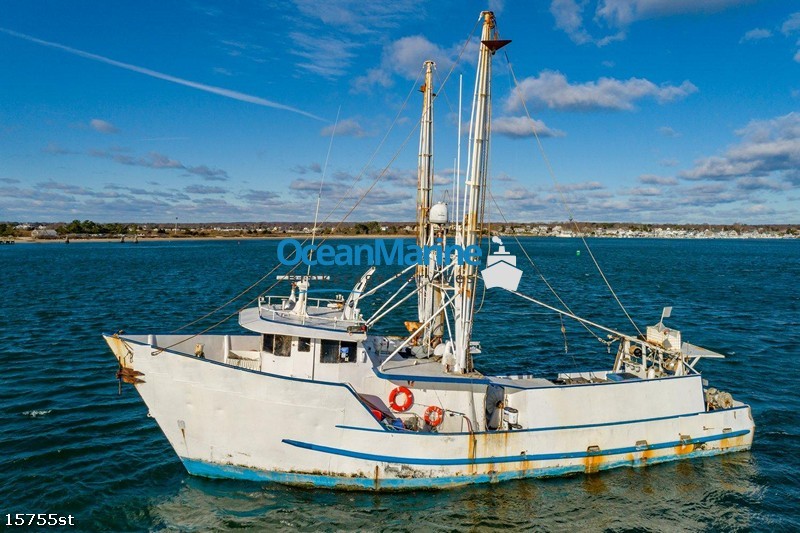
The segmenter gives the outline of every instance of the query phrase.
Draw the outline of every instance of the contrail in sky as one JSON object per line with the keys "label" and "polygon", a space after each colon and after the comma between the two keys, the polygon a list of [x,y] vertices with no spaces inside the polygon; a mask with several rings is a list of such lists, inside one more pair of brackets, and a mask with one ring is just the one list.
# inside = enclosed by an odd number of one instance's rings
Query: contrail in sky
{"label": "contrail in sky", "polygon": [[294,112],[320,121],[327,122],[327,120],[305,111],[289,106],[254,96],[223,88],[203,84],[180,78],[145,68],[125,63],[56,43],[43,40],[15,31],[0,27],[0,32],[41,45],[62,50],[68,53],[149,76],[222,96],[258,105]]}

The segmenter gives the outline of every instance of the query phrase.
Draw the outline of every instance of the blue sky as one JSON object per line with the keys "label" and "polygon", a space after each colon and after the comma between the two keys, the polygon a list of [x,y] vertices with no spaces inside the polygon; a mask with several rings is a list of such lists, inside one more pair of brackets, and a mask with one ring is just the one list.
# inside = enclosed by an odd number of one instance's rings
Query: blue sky
{"label": "blue sky", "polygon": [[[451,188],[457,140],[458,76],[464,75],[463,122],[468,122],[476,54],[476,35],[465,45],[482,8],[496,11],[500,35],[513,43],[495,57],[491,190],[509,220],[554,221],[568,218],[559,189],[577,220],[692,223],[800,223],[800,3],[786,0],[615,0],[368,2],[353,0],[112,2],[0,1],[0,220],[193,221],[312,220],[335,117],[340,116],[325,175],[321,219],[340,220],[393,158],[395,162],[353,212],[349,220],[413,221],[420,93],[415,91],[424,59],[436,60],[435,162],[438,200]],[[558,185],[553,182],[531,133],[522,100],[533,117]]]}

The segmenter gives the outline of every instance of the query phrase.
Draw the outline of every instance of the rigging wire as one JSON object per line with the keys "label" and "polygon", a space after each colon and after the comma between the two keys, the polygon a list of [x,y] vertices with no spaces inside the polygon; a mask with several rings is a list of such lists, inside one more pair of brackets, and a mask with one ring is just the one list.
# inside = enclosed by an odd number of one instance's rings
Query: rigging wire
{"label": "rigging wire", "polygon": [[[550,291],[564,308],[569,312],[574,314],[572,310],[560,296],[544,275],[544,274],[529,254],[516,235],[512,233],[512,236],[519,247],[531,265]],[[489,194],[500,215],[506,224],[509,224],[508,220],[505,216],[496,200],[489,190]],[[582,323],[583,327],[593,336],[598,340],[602,342],[605,342],[603,338],[598,335],[585,324]]]}
{"label": "rigging wire", "polygon": [[[318,227],[317,225],[322,193],[329,160],[338,124],[341,110],[341,104],[337,111],[336,119],[334,123],[327,153],[320,181],[314,219],[314,223],[312,231],[311,244],[313,247]],[[307,276],[310,276],[311,267],[310,260],[313,254],[313,249],[312,247],[309,257],[309,263],[307,271]]]}
{"label": "rigging wire", "polygon": [[[516,234],[512,233],[514,240],[538,275],[542,280],[550,291],[561,304],[571,313],[573,312],[566,303],[560,296],[544,275],[520,241]],[[578,367],[574,355],[568,352],[568,348],[566,336],[566,331],[562,317],[561,322],[561,332],[564,337],[565,347],[565,354],[569,354],[572,360],[574,367]],[[498,211],[498,213],[507,226],[509,222],[502,211],[493,194],[489,190],[489,195]],[[592,330],[583,322],[579,322],[589,334],[602,343],[606,344],[606,341]]]}
{"label": "rigging wire", "polygon": [[479,17],[472,29],[469,33],[467,39],[461,49],[456,59],[452,64],[450,69],[440,85],[438,92],[442,91],[449,78],[454,71],[456,66],[460,63],[462,57],[473,37],[475,33],[475,31],[482,19],[483,18]]}
{"label": "rigging wire", "polygon": [[[487,106],[487,112],[489,128],[489,133],[486,137],[486,182],[481,194],[481,209],[479,217],[481,224],[478,239],[478,245],[480,245],[484,231],[484,222],[486,227],[486,231],[489,238],[487,240],[487,258],[491,253],[492,242],[491,237],[491,209],[487,212],[490,214],[486,216],[485,200],[487,191],[490,193],[491,183],[491,177],[488,171],[491,166],[490,160],[491,158],[491,151],[490,149],[491,137],[492,100],[490,96]],[[473,313],[476,315],[481,311],[484,304],[486,292],[486,287],[484,282],[483,289],[480,303],[477,310]],[[477,280],[477,270],[475,275]]]}
{"label": "rigging wire", "polygon": [[[398,122],[410,99],[418,83],[423,70],[421,68],[412,86],[386,133],[377,146],[357,177],[353,181],[348,189],[320,224],[325,224],[347,198],[364,175]],[[242,297],[264,281],[280,267],[280,263],[274,266],[270,271],[235,296],[216,308],[197,319],[183,325],[172,332],[180,331],[205,319],[220,311]],[[334,227],[334,232],[347,219],[385,174],[401,152],[420,123],[420,119],[401,145],[393,157],[349,211]],[[205,333],[226,322],[278,285],[278,280],[237,310],[200,332],[196,333],[181,341],[153,352],[154,355]],[[481,19],[479,18],[475,23],[457,57],[440,85],[439,91],[442,91],[446,83],[458,64],[472,39]],[[287,274],[291,274],[300,265],[299,261]],[[310,240],[307,238],[302,241],[301,246]],[[324,237],[320,244],[326,241],[328,237]]]}
{"label": "rigging wire", "polygon": [[[388,130],[374,151],[366,164],[345,193],[320,224],[325,224],[342,204],[361,179],[371,163],[377,155],[405,109],[423,72],[421,68],[418,75]],[[172,333],[178,332],[203,320],[215,314],[242,297],[272,275],[282,265],[278,263],[271,270],[226,302],[200,317],[175,329]],[[273,289],[278,283],[274,283],[255,298],[249,301],[246,305],[253,303],[260,296]],[[234,316],[243,308],[239,308],[236,312],[214,325],[211,330]],[[310,238],[306,237],[301,243],[301,246],[306,244]],[[345,219],[343,219],[334,228],[338,228]],[[293,273],[296,266],[289,271]],[[208,329],[200,333],[205,333]]]}
{"label": "rigging wire", "polygon": [[[387,164],[340,221],[334,226],[333,231],[339,228],[355,210],[383,177],[405,147],[421,121],[421,118],[411,130],[401,145]],[[266,289],[258,294],[246,303],[214,324],[197,333],[170,345],[154,351],[151,355],[155,355],[214,329],[232,318],[255,302],[262,296],[273,289],[281,280],[277,280]],[[322,224],[327,221],[343,202],[349,192],[361,178],[379,149],[388,136],[388,131],[365,167],[343,197],[328,214]],[[242,296],[266,278],[279,267],[280,263],[262,278],[228,302],[231,303]],[[389,132],[395,126],[413,91],[413,87],[396,117],[390,128]],[[289,275],[297,269],[302,262],[297,262],[286,275]],[[203,318],[210,316],[226,306],[220,306]],[[327,235],[320,241],[320,245],[329,239]],[[306,238],[300,245],[307,243],[310,238]],[[413,85],[416,86],[419,76]],[[193,323],[199,322],[200,318]]]}
{"label": "rigging wire", "polygon": [[638,334],[642,336],[642,332],[625,307],[612,287],[606,276],[593,253],[583,233],[575,221],[573,212],[566,199],[564,192],[557,179],[549,159],[547,156],[533,120],[528,109],[525,99],[509,58],[507,51],[504,51],[504,55],[519,98],[522,105],[541,154],[549,174],[559,195],[562,206],[567,213],[571,222],[599,273],[617,303]]}

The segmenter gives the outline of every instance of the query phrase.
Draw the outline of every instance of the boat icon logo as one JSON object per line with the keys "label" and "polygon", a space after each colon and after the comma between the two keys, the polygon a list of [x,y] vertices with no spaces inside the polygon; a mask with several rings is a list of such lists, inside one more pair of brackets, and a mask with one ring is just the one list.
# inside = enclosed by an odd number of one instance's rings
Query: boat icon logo
{"label": "boat icon logo", "polygon": [[490,254],[487,258],[487,267],[481,272],[484,283],[487,289],[498,287],[511,291],[516,291],[522,275],[522,271],[516,267],[516,256],[511,254],[505,250],[502,241],[499,237],[494,236],[491,241],[500,246],[496,253]]}

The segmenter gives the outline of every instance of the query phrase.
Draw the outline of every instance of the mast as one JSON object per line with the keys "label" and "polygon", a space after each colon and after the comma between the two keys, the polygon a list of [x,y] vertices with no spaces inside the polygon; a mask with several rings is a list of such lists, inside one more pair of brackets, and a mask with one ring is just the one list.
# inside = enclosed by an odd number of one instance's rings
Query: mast
{"label": "mast", "polygon": [[[433,101],[434,97],[432,76],[435,63],[429,60],[424,62],[425,72],[425,83],[420,89],[423,94],[423,101],[420,132],[418,168],[417,225],[417,245],[422,249],[433,245],[436,238],[437,226],[431,216],[434,174],[433,167]],[[438,268],[435,255],[431,254],[427,259],[426,264],[418,266],[416,272],[416,282],[418,290],[418,321],[426,324],[441,306],[441,291],[430,283],[436,276]],[[424,346],[430,347],[431,335],[441,337],[442,317],[437,317],[426,328],[422,336]]]}
{"label": "mast", "polygon": [[[472,120],[470,126],[472,142],[470,148],[465,186],[465,203],[463,211],[463,223],[459,233],[461,245],[464,249],[476,244],[480,244],[484,210],[486,182],[487,178],[491,119],[491,60],[495,52],[510,42],[506,40],[497,40],[496,21],[492,11],[482,11],[483,24],[472,111]],[[466,263],[456,267],[454,279],[456,294],[454,310],[455,326],[455,373],[470,373],[473,369],[470,346],[474,310],[475,290],[477,282],[477,267]]]}
{"label": "mast", "polygon": [[420,130],[418,169],[417,225],[417,245],[423,247],[430,244],[431,230],[428,220],[428,215],[432,202],[433,170],[433,107],[432,72],[435,65],[433,61],[428,60],[423,64],[426,69],[424,83],[420,89],[423,94],[423,103]]}

